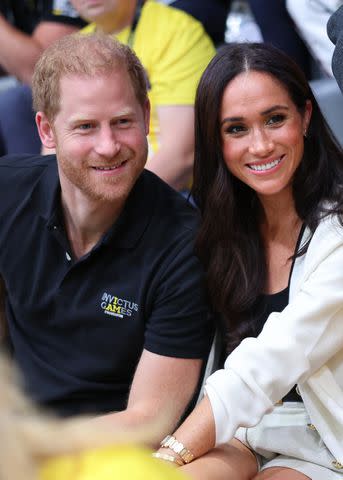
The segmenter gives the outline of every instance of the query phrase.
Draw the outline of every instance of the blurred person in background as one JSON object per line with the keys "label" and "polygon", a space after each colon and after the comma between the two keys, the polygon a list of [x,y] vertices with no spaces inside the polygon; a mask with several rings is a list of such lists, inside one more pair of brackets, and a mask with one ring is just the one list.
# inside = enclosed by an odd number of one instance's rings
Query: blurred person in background
{"label": "blurred person in background", "polygon": [[168,465],[153,459],[147,446],[142,448],[142,444],[153,444],[157,437],[160,425],[156,423],[145,425],[144,429],[112,429],[105,425],[99,426],[96,430],[89,417],[65,420],[57,419],[48,415],[31,403],[22,390],[22,380],[5,355],[0,350],[0,437],[2,441],[2,447],[0,451],[0,480],[114,480],[186,480],[185,475]]}
{"label": "blurred person in background", "polygon": [[71,5],[68,0],[8,0],[1,2],[0,13],[0,66],[5,74],[15,77],[18,81],[9,82],[4,78],[3,87],[0,92],[0,156],[9,153],[38,153],[40,149],[40,140],[35,125],[30,84],[34,66],[41,53],[55,40],[67,34],[73,33],[85,24]]}
{"label": "blurred person in background", "polygon": [[287,54],[301,67],[309,80],[312,76],[311,65],[311,55],[306,45],[301,37],[298,33],[293,20],[290,16],[286,8],[286,0],[247,0],[256,21],[261,31],[263,41],[283,50]]}
{"label": "blurred person in background", "polygon": [[342,0],[286,0],[287,9],[295,24],[298,32],[303,39],[312,55],[317,67],[319,77],[332,77],[331,61],[334,47],[327,35],[326,26],[330,16],[343,3]]}
{"label": "blurred person in background", "polygon": [[334,45],[334,50],[332,58],[332,70],[338,84],[338,85],[343,93],[343,5],[333,13],[329,19],[327,26],[327,32],[330,39]]}

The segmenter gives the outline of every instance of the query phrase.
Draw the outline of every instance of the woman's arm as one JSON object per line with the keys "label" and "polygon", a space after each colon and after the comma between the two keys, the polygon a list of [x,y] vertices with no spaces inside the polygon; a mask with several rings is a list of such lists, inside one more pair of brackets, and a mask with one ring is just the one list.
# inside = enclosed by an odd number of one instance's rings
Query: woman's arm
{"label": "woman's arm", "polygon": [[271,314],[258,338],[246,338],[227,359],[223,370],[219,370],[209,377],[206,386],[207,396],[174,435],[181,442],[197,457],[219,444],[223,444],[231,439],[239,426],[255,426],[265,413],[297,383],[303,382],[343,348],[343,228],[328,218],[317,228],[306,255],[302,279],[297,293],[283,312]]}

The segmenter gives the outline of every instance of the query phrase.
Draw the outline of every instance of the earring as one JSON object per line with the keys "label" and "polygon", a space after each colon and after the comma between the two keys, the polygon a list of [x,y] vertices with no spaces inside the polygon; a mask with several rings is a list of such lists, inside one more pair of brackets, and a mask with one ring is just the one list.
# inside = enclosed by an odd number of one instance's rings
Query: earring
{"label": "earring", "polygon": [[305,129],[303,133],[303,135],[306,139],[307,137],[307,130]]}

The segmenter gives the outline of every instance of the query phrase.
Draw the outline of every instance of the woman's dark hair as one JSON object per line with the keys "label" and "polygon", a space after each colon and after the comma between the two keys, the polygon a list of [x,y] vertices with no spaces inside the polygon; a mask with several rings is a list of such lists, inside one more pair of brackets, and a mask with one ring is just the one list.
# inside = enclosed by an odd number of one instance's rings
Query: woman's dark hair
{"label": "woman's dark hair", "polygon": [[[229,44],[221,48],[205,70],[198,87],[195,105],[195,159],[192,195],[202,214],[202,222],[196,244],[197,252],[206,269],[209,292],[214,308],[220,313],[226,324],[231,338],[230,350],[248,333],[245,314],[256,302],[266,283],[266,263],[260,228],[262,208],[256,193],[230,173],[223,160],[220,130],[220,113],[223,93],[228,83],[243,71],[264,72],[277,79],[286,90],[300,113],[304,113],[307,99],[312,102],[313,111],[305,142],[303,158],[294,176],[293,183],[293,192],[297,214],[313,233],[323,215],[335,213],[342,217],[343,153],[325,120],[303,73],[291,58],[279,50],[269,45],[257,43]],[[306,252],[308,244],[296,254],[301,255]],[[326,199],[331,206],[323,207]]]}

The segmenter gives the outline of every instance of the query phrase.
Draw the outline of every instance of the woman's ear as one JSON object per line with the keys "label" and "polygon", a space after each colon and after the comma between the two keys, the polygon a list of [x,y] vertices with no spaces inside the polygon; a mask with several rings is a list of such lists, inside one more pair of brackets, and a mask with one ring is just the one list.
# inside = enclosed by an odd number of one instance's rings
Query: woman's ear
{"label": "woman's ear", "polygon": [[312,114],[312,104],[311,100],[307,99],[306,102],[303,118],[303,130],[304,136],[306,136],[310,123],[311,118]]}

